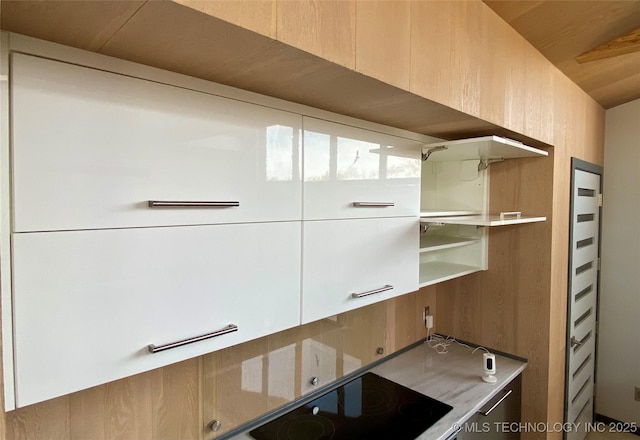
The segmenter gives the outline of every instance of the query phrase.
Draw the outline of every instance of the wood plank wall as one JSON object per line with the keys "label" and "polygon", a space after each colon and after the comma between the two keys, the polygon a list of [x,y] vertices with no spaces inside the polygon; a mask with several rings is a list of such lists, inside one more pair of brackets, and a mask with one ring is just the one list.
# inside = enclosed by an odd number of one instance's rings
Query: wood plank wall
{"label": "wood plank wall", "polygon": [[[490,270],[384,303],[377,308],[349,314],[342,318],[354,332],[340,338],[341,347],[366,346],[363,362],[374,360],[371,350],[383,342],[387,353],[423,337],[419,308],[437,303],[436,326],[439,331],[529,357],[531,362],[524,379],[523,408],[525,421],[562,421],[563,399],[569,207],[570,156],[603,164],[604,110],[553,66],[481,1],[377,1],[341,0],[301,1],[271,0],[222,2],[178,0],[181,4],[287,44],[396,87],[554,146],[549,159],[535,159],[491,165],[491,205],[493,209],[518,207],[549,216],[548,223],[509,228],[490,232]],[[226,428],[274,407],[279,401],[260,394],[250,407],[220,415],[221,399],[233,399],[238,390],[233,381],[243,361],[264,355],[288,342],[299,344],[316,331],[306,326],[281,334],[5,414],[5,438],[13,440],[70,439],[196,439],[212,437],[204,427],[210,417],[224,417]],[[125,14],[134,14],[142,5],[131,2],[116,12],[110,23],[119,30]],[[100,35],[86,42],[88,49],[112,40]],[[561,438],[561,434],[525,434],[524,439]]]}

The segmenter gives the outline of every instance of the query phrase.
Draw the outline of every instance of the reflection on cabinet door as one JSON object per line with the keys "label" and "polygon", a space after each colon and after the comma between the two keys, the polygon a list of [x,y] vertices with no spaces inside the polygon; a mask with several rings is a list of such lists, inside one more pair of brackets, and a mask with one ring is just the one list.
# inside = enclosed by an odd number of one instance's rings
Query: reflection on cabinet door
{"label": "reflection on cabinet door", "polygon": [[[279,223],[14,234],[14,294],[16,381],[18,406],[23,406],[186,359],[298,325],[300,304],[300,222]],[[188,341],[204,334],[203,340]]]}
{"label": "reflection on cabinet door", "polygon": [[409,216],[419,214],[420,171],[421,163],[420,159],[419,142],[335,123],[303,117],[304,135],[304,220]]}
{"label": "reflection on cabinet door", "polygon": [[[12,58],[12,94],[13,178],[15,231],[39,231],[294,220],[301,220],[301,186],[298,142],[302,117],[291,113],[167,85],[15,53]],[[178,202],[171,207],[149,207],[149,201]],[[184,202],[224,202],[215,206],[185,206]]]}
{"label": "reflection on cabinet door", "polygon": [[419,219],[411,217],[394,218],[320,221],[304,222],[302,322],[306,323],[417,290],[418,286],[418,231]]}

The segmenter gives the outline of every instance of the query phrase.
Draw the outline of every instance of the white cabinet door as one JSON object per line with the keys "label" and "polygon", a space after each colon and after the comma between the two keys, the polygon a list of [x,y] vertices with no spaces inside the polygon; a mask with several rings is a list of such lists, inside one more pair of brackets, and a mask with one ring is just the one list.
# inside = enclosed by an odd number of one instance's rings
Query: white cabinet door
{"label": "white cabinet door", "polygon": [[[303,280],[302,321],[305,323],[371,304],[382,300],[417,290],[418,286],[418,247],[419,219],[409,217],[395,218],[321,221],[303,222]],[[363,296],[355,298],[354,294]],[[379,293],[366,294],[375,291]]]}
{"label": "white cabinet door", "polygon": [[[20,407],[193,357],[298,325],[300,321],[300,222],[277,223],[14,234],[14,326],[17,403]],[[231,324],[238,326],[238,331],[151,354],[148,345],[160,346],[223,329]]]}
{"label": "white cabinet door", "polygon": [[[148,81],[15,53],[12,58],[12,104],[14,231],[38,231],[293,220],[301,219],[301,189],[299,147],[301,116],[278,110]],[[238,207],[200,207],[149,208],[148,201],[238,202]]]}
{"label": "white cabinet door", "polygon": [[303,216],[305,220],[411,216],[419,214],[420,184],[420,143],[371,131],[325,121],[303,117],[304,136],[304,202]]}

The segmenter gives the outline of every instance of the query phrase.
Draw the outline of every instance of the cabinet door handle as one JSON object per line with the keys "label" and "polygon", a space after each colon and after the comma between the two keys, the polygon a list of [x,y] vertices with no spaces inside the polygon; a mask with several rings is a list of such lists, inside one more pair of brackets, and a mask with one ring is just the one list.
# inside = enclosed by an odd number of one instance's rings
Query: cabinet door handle
{"label": "cabinet door handle", "polygon": [[392,285],[385,285],[383,287],[364,292],[358,293],[353,293],[351,294],[352,298],[359,298],[375,294],[380,293],[394,289]]}
{"label": "cabinet door handle", "polygon": [[516,211],[514,212],[500,212],[500,220],[505,220],[506,217],[513,217],[517,219],[520,219],[521,217],[521,213],[520,211]]}
{"label": "cabinet door handle", "polygon": [[148,350],[152,353],[156,353],[181,346],[200,341],[223,335],[229,333],[238,331],[238,325],[230,324],[222,329],[206,334],[182,340],[158,346],[152,344],[148,345]]}
{"label": "cabinet door handle", "polygon": [[480,413],[484,416],[489,416],[489,414],[503,402],[508,396],[512,394],[513,390],[509,389],[493,406],[486,411]]}
{"label": "cabinet door handle", "polygon": [[357,207],[391,207],[395,206],[395,202],[353,202],[352,206]]}
{"label": "cabinet door handle", "polygon": [[577,340],[575,336],[572,336],[570,342],[571,347],[579,346],[583,345],[584,342]]}
{"label": "cabinet door handle", "polygon": [[179,208],[216,208],[239,207],[240,204],[239,201],[168,201],[148,200],[148,208],[160,208],[164,207]]}

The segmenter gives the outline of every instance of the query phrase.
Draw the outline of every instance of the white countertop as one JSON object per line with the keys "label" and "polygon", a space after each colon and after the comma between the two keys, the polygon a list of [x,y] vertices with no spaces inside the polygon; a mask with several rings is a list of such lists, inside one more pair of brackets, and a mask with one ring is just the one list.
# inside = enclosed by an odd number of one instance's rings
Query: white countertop
{"label": "white countertop", "polygon": [[455,432],[454,425],[461,425],[472,416],[497,394],[505,386],[525,369],[527,363],[496,354],[496,383],[490,384],[482,381],[482,349],[474,352],[453,342],[448,347],[447,354],[439,354],[433,349],[423,344],[387,361],[371,370],[374,373],[452,406],[452,410],[421,435],[417,440],[445,440]]}
{"label": "white countertop", "polygon": [[[455,425],[460,426],[471,417],[525,369],[527,364],[521,361],[496,354],[496,383],[490,384],[482,381],[482,350],[473,351],[453,342],[447,348],[448,352],[441,355],[424,343],[388,360],[370,370],[374,373],[452,406],[452,410],[415,440],[446,440],[455,432]],[[246,431],[232,437],[232,440],[253,439]]]}

